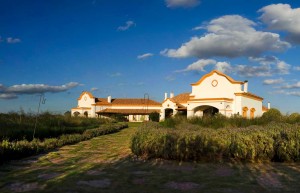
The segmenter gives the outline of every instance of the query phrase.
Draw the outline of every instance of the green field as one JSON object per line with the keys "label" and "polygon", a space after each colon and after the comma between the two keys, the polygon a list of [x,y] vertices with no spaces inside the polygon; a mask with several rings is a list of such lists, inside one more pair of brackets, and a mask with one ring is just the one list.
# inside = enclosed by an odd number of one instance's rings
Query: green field
{"label": "green field", "polygon": [[98,137],[73,145],[65,146],[57,150],[46,154],[11,162],[0,166],[0,192],[54,192],[58,193],[63,192],[165,192],[268,192],[300,192],[300,163],[294,163],[195,163],[171,161],[159,160],[144,160],[133,156],[129,147],[131,138],[135,131],[138,124],[130,123],[129,128],[124,129],[117,133]]}

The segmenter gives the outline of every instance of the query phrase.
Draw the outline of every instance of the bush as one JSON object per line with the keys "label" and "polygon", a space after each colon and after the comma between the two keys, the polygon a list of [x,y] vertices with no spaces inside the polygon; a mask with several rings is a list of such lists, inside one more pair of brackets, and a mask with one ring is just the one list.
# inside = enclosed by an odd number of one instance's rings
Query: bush
{"label": "bush", "polygon": [[281,162],[288,161],[298,161],[300,158],[300,127],[297,123],[293,125],[281,123],[271,123],[265,126],[252,126],[245,128],[227,128],[217,129],[205,128],[195,125],[185,123],[171,129],[161,127],[159,124],[145,123],[138,130],[132,139],[131,146],[132,152],[137,155],[147,158],[157,158],[192,161],[224,161],[228,160],[251,161],[277,161]]}
{"label": "bush", "polygon": [[156,112],[153,112],[149,114],[149,120],[156,122],[159,122],[160,114]]}
{"label": "bush", "polygon": [[281,120],[282,116],[281,112],[278,109],[272,108],[270,109],[262,115],[262,119],[263,119],[270,122],[271,121],[277,121]]}

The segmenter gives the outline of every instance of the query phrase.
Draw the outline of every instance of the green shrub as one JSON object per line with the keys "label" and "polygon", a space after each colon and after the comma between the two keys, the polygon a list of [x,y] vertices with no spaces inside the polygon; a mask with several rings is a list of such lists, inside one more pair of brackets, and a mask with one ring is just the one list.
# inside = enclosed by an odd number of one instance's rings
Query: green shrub
{"label": "green shrub", "polygon": [[149,120],[156,122],[159,122],[160,114],[156,112],[153,112],[149,114]]}
{"label": "green shrub", "polygon": [[271,121],[278,121],[282,119],[282,115],[280,111],[278,109],[272,108],[270,109],[262,115],[262,119],[263,119],[270,122]]}
{"label": "green shrub", "polygon": [[163,127],[159,124],[150,123],[144,123],[138,130],[132,138],[131,145],[132,152],[137,155],[147,158],[157,158],[192,161],[221,161],[228,160],[251,161],[277,161],[281,162],[288,161],[298,161],[300,158],[300,127],[297,123],[293,125],[281,123],[273,123],[263,126],[252,126],[244,128],[225,128],[219,129],[205,128],[188,123],[184,123],[172,129]]}

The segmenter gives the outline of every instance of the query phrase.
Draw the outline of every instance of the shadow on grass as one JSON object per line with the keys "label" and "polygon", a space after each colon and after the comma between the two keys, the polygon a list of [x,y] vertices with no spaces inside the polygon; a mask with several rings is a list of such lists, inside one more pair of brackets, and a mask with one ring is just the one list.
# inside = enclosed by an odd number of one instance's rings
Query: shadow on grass
{"label": "shadow on grass", "polygon": [[0,168],[1,179],[0,192],[54,192],[58,193],[63,192],[102,192],[106,193],[115,192],[218,192],[300,192],[300,187],[299,183],[300,177],[300,163],[206,163],[197,163],[181,162],[161,160],[141,160],[131,156],[97,163],[97,159],[91,162],[86,162],[84,157],[69,158],[60,162],[52,162],[48,164],[43,158],[45,156],[41,156],[25,160],[14,162],[4,168]]}

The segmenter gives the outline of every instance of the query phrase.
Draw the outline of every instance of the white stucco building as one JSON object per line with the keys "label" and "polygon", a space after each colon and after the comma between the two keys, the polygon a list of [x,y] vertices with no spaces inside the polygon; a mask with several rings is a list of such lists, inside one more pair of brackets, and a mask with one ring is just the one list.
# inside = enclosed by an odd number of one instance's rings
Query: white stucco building
{"label": "white stucco building", "polygon": [[137,121],[137,122],[149,120],[149,114],[153,112],[160,112],[161,107],[161,103],[151,100],[147,98],[112,98],[110,95],[106,98],[97,98],[93,96],[90,92],[83,91],[78,99],[78,106],[71,109],[72,116],[98,117],[110,117],[114,115],[119,114],[124,115],[127,120],[133,122]]}
{"label": "white stucco building", "polygon": [[176,96],[172,93],[170,93],[170,97],[166,92],[164,101],[161,103],[145,98],[116,98],[114,99],[110,96],[106,98],[96,98],[89,92],[82,92],[78,100],[78,106],[71,109],[72,116],[101,117],[99,116],[108,117],[118,114],[124,115],[128,121],[144,121],[149,120],[149,113],[156,112],[160,113],[160,120],[173,116],[179,113],[188,117],[199,116],[210,116],[219,113],[229,117],[235,115],[240,115],[247,118],[252,118],[260,116],[270,108],[269,103],[267,108],[263,106],[263,98],[252,93],[248,92],[248,81],[237,81],[226,75],[216,70],[214,70],[205,75],[195,83],[191,84],[193,90],[189,93],[182,93]]}
{"label": "white stucco building", "polygon": [[192,93],[185,93],[175,96],[171,93],[169,98],[165,92],[165,100],[163,101],[160,116],[161,120],[179,113],[186,114],[187,117],[200,116],[212,115],[216,113],[220,113],[228,117],[236,114],[248,118],[252,118],[260,116],[267,111],[267,108],[263,106],[263,98],[249,92],[248,91],[248,82],[237,81],[226,75],[216,70],[214,70],[203,76],[198,82],[191,84],[192,88]]}

